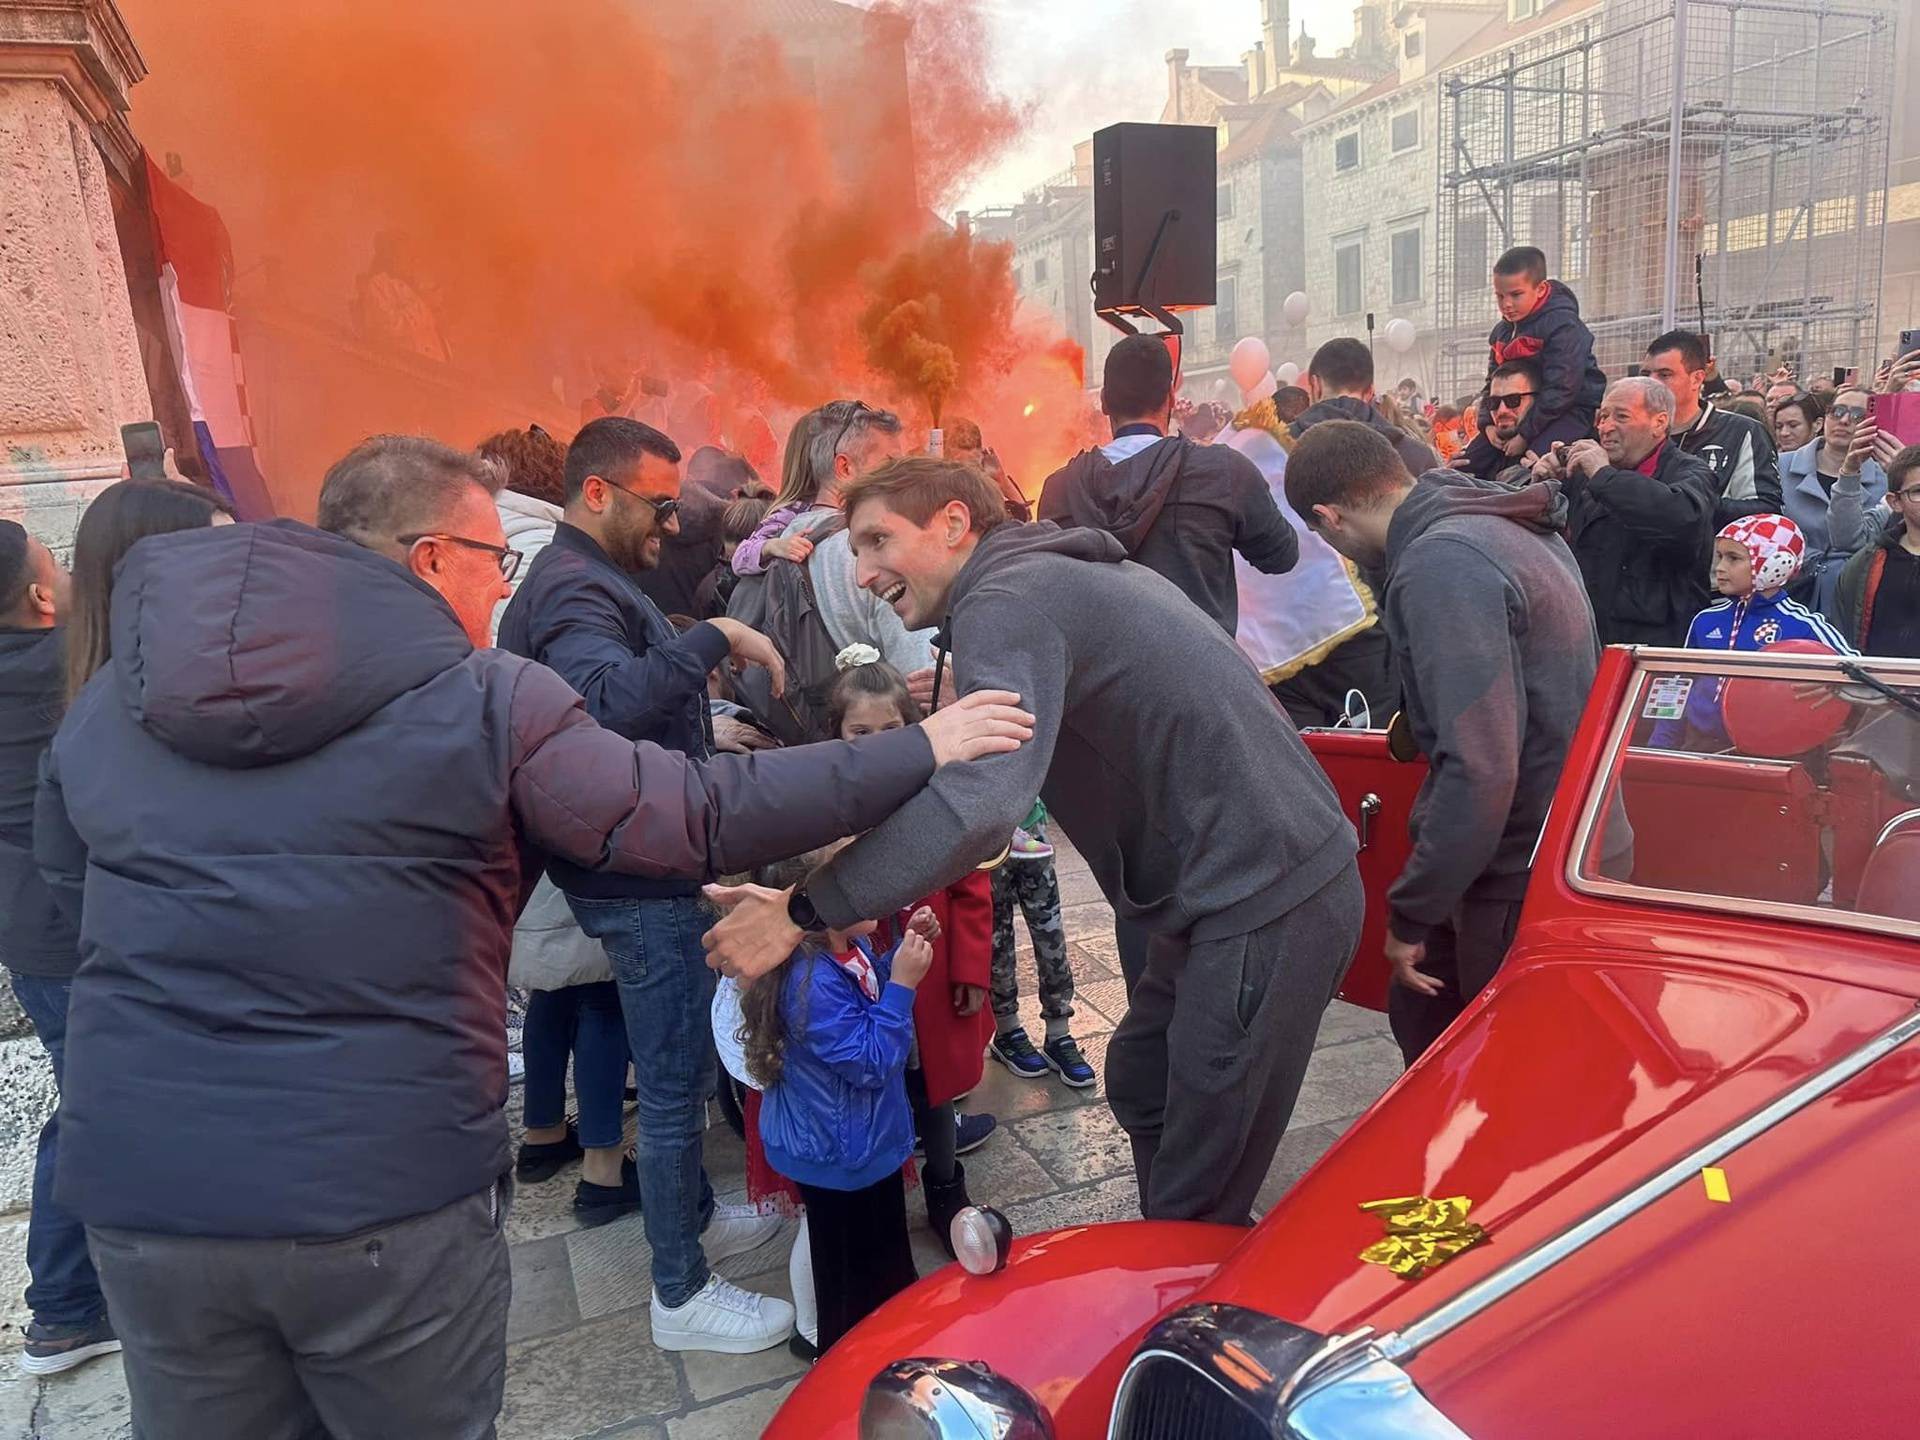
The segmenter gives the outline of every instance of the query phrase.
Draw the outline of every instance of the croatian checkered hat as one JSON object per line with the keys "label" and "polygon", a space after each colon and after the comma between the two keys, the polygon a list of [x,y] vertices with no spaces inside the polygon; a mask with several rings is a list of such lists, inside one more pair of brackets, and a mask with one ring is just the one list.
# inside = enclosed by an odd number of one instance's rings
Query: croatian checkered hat
{"label": "croatian checkered hat", "polygon": [[1776,514],[1762,514],[1736,520],[1721,530],[1717,538],[1732,541],[1746,548],[1750,557],[1755,590],[1774,591],[1786,585],[1798,572],[1805,554],[1805,538],[1799,527],[1788,517]]}

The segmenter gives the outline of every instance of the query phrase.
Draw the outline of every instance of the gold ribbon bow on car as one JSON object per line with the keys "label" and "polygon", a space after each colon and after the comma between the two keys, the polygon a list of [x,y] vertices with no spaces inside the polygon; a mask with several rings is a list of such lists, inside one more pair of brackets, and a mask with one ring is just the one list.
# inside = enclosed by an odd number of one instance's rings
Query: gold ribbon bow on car
{"label": "gold ribbon bow on car", "polygon": [[1364,1202],[1358,1208],[1381,1217],[1388,1235],[1359,1254],[1363,1262],[1381,1265],[1403,1279],[1416,1279],[1487,1238],[1486,1230],[1466,1218],[1473,1202],[1463,1195],[1439,1200],[1422,1195]]}

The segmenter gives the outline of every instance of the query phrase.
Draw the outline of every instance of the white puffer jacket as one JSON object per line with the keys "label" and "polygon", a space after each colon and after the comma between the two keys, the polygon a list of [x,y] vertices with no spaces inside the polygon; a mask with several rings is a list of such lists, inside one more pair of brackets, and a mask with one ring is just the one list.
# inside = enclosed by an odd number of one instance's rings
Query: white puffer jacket
{"label": "white puffer jacket", "polygon": [[[555,528],[563,517],[562,508],[550,502],[509,490],[502,490],[496,497],[496,507],[505,533],[506,543],[523,557],[512,584],[514,590],[527,573],[533,559],[553,539]],[[502,600],[496,607],[492,622],[495,635],[508,600]]]}

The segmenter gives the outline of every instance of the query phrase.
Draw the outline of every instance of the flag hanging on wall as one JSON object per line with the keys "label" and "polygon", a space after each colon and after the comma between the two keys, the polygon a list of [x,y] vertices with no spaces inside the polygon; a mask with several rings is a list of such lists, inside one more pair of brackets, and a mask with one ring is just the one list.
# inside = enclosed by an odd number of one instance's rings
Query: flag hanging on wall
{"label": "flag hanging on wall", "polygon": [[256,461],[238,333],[231,307],[233,263],[230,237],[218,211],[198,200],[146,157],[161,300],[166,314],[169,344],[186,393],[200,456],[214,487],[245,521],[271,518],[275,509]]}

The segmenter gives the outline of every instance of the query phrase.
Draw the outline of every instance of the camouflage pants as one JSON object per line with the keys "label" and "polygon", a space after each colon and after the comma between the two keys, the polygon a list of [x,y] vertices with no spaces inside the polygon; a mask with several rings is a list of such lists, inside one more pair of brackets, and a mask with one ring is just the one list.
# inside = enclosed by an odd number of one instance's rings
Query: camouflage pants
{"label": "camouflage pants", "polygon": [[1015,968],[1015,908],[1023,912],[1034,947],[1042,1012],[1047,1018],[1064,1019],[1073,1016],[1074,984],[1069,966],[1061,912],[1061,899],[1053,861],[1008,860],[991,873],[994,918],[991,999],[995,1020],[1005,1022],[1018,1014],[1019,986]]}

